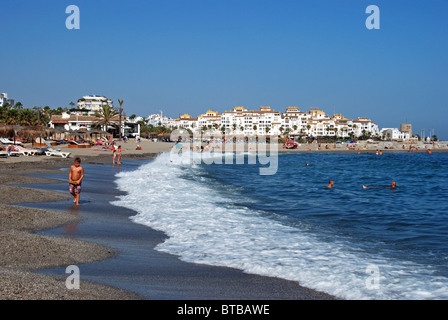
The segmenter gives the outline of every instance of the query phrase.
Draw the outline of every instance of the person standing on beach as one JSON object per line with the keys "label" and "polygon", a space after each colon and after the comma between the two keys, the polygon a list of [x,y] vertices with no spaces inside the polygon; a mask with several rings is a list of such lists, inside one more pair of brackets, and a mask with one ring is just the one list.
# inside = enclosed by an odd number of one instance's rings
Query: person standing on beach
{"label": "person standing on beach", "polygon": [[114,144],[112,145],[113,157],[113,165],[115,165],[115,160],[117,156],[117,151],[118,149],[116,145]]}
{"label": "person standing on beach", "polygon": [[77,157],[74,161],[74,166],[73,164],[70,168],[69,175],[69,191],[74,197],[74,204],[79,205],[80,194],[81,190],[81,184],[84,177],[84,170],[82,166],[80,165],[81,163],[81,159]]}
{"label": "person standing on beach", "polygon": [[118,156],[117,163],[119,166],[121,163],[121,159],[122,151],[121,146],[122,145],[118,146],[117,151]]}

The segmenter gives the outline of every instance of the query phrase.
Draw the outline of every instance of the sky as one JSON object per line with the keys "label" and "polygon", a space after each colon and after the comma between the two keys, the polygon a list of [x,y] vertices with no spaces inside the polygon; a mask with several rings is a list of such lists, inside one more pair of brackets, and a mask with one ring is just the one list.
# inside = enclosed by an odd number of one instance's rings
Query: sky
{"label": "sky", "polygon": [[[0,0],[0,90],[30,109],[34,106],[69,107],[69,103],[89,94],[104,95],[118,104],[117,99],[124,100],[123,107],[127,115],[145,116],[162,111],[164,115],[175,117],[187,113],[195,117],[210,109],[221,113],[240,105],[252,110],[266,105],[283,112],[287,106],[298,106],[304,112],[315,106],[329,114],[340,113],[349,118],[368,117],[378,124],[380,128],[399,127],[401,123],[412,123],[414,133],[434,133],[440,138],[448,140],[448,36],[448,2],[444,0],[332,0],[129,0],[125,1],[103,0]],[[376,5],[380,11],[380,29],[368,30],[365,20],[371,15],[365,11],[369,5]],[[77,5],[80,13],[80,29],[67,29],[66,22],[70,15],[65,12],[68,5]]]}

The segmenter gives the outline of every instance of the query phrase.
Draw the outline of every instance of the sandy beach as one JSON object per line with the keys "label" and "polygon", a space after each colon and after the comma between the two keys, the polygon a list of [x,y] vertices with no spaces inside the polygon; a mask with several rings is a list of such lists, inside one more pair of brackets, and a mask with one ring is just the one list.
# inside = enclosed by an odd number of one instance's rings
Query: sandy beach
{"label": "sandy beach", "polygon": [[[131,222],[128,217],[136,213],[108,204],[120,192],[113,187],[113,176],[108,172],[119,169],[111,165],[112,152],[76,150],[69,159],[42,156],[22,157],[12,157],[0,160],[0,249],[2,258],[0,266],[0,299],[62,300],[121,299],[192,300],[217,299],[334,299],[329,295],[301,287],[298,283],[280,279],[247,274],[235,269],[192,264],[181,261],[175,256],[158,252],[153,248],[165,239],[165,234]],[[70,167],[75,156],[81,157],[83,166],[89,168],[91,184],[83,193],[84,204],[74,211],[71,197],[66,190],[66,172],[58,169]],[[149,143],[140,150],[135,150],[135,143],[124,144],[123,161],[132,160],[133,165],[139,165],[140,160],[149,160],[158,153],[171,149],[172,143]],[[68,274],[64,273],[67,265],[81,265],[82,269],[80,290],[67,290],[65,283]],[[107,174],[101,172],[105,166]]]}
{"label": "sandy beach", "polygon": [[[112,167],[112,152],[95,149],[76,149],[60,146],[63,151],[72,152],[70,158],[39,156],[23,156],[0,159],[0,249],[2,258],[0,264],[0,299],[42,299],[55,300],[82,299],[244,299],[333,299],[328,295],[301,287],[298,283],[280,279],[247,274],[234,269],[191,264],[182,262],[174,256],[155,251],[154,247],[166,237],[160,232],[133,223],[127,218],[135,213],[111,206],[108,202],[120,193],[113,186],[113,176],[109,174]],[[88,199],[74,215],[70,195],[66,190],[66,184],[61,184],[66,178],[66,172],[58,169],[70,167],[75,157],[81,157],[83,165],[90,167],[92,186],[82,193]],[[146,161],[155,157],[158,153],[170,150],[174,143],[144,141],[138,144],[134,140],[126,143],[118,142],[123,148],[123,160],[139,166],[139,160]],[[81,290],[68,290],[65,285],[65,266],[82,264],[88,275],[81,278]],[[338,148],[316,150],[318,144],[311,144],[290,151],[279,147],[279,152],[349,152],[356,155],[357,151]],[[398,145],[385,149],[386,145],[365,144],[361,152],[370,152],[379,149],[386,151],[405,151]],[[439,143],[433,151],[446,151],[446,143]],[[77,231],[67,232],[67,226],[74,226]],[[48,274],[38,271],[56,268]],[[425,145],[421,144],[418,151],[425,151]],[[137,145],[141,146],[142,150],[137,150]]]}
{"label": "sandy beach", "polygon": [[[82,284],[80,290],[67,290],[65,283],[65,277],[61,279],[31,272],[35,270],[103,260],[112,257],[116,254],[111,248],[93,243],[60,237],[52,237],[36,234],[36,230],[47,230],[79,221],[80,217],[61,211],[32,208],[16,205],[20,203],[34,203],[60,201],[70,199],[70,194],[41,189],[29,188],[19,185],[60,183],[60,180],[36,177],[35,174],[51,174],[62,175],[58,168],[67,167],[72,164],[73,158],[78,156],[84,159],[95,159],[94,161],[106,162],[112,159],[111,152],[105,155],[92,149],[78,149],[74,151],[66,147],[62,147],[73,153],[69,159],[65,159],[58,157],[36,156],[27,156],[11,157],[0,160],[0,254],[2,258],[0,262],[0,299],[42,299],[55,300],[128,299],[140,299],[135,294],[108,286],[95,284],[87,282]],[[131,152],[122,158],[151,158],[153,154],[143,153],[139,150],[135,150],[134,154]],[[160,144],[154,143],[150,151],[155,153],[165,150],[168,144]]]}

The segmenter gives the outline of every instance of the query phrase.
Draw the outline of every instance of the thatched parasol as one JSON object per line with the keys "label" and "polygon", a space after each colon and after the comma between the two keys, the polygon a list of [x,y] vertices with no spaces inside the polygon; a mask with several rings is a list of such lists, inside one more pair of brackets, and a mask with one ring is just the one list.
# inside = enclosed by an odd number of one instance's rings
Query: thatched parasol
{"label": "thatched parasol", "polygon": [[6,138],[13,138],[15,135],[15,129],[13,126],[9,125],[0,125],[0,136]]}
{"label": "thatched parasol", "polygon": [[31,140],[34,145],[34,143],[35,139],[40,138],[44,138],[44,139],[50,136],[54,131],[53,129],[47,127],[39,126],[28,126],[24,127],[20,127],[20,128],[17,132],[17,136],[18,136],[23,139],[30,140]]}

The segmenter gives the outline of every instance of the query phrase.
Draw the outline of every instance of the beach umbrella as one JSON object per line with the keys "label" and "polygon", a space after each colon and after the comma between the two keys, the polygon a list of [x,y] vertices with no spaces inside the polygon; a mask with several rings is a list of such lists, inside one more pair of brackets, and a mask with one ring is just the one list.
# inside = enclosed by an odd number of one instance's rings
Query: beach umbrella
{"label": "beach umbrella", "polygon": [[53,129],[47,127],[39,126],[31,126],[27,127],[22,127],[18,130],[17,135],[22,138],[24,139],[31,140],[33,145],[36,138],[44,138],[44,139],[50,136],[54,131]]}
{"label": "beach umbrella", "polygon": [[1,125],[0,128],[0,136],[6,138],[13,138],[15,135],[15,128],[11,125]]}

